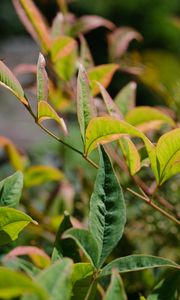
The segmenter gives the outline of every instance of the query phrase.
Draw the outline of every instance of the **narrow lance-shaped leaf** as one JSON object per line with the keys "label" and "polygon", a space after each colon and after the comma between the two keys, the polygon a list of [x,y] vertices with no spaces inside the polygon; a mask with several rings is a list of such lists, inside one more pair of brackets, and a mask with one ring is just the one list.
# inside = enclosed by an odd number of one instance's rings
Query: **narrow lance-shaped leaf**
{"label": "narrow lance-shaped leaf", "polygon": [[78,120],[82,137],[83,141],[84,140],[86,128],[87,128],[89,122],[93,116],[95,108],[94,110],[93,100],[90,92],[89,83],[88,77],[86,72],[83,66],[81,65],[80,65],[77,82],[77,112]]}
{"label": "narrow lance-shaped leaf", "polygon": [[20,0],[21,7],[22,7],[27,17],[34,29],[38,37],[38,41],[42,48],[44,53],[47,53],[50,47],[51,43],[49,31],[49,28],[46,22],[41,13],[37,7],[32,0]]}
{"label": "narrow lance-shaped leaf", "polygon": [[110,117],[96,117],[91,120],[88,126],[86,131],[85,150],[85,155],[87,156],[92,150],[98,146],[98,144],[104,144],[118,139],[124,134],[140,137],[144,142],[151,162],[151,166],[153,170],[156,177],[157,181],[159,180],[157,168],[156,163],[157,163],[156,158],[155,148],[148,138],[139,130],[126,122]]}
{"label": "narrow lance-shaped leaf", "polygon": [[23,176],[22,172],[18,171],[17,172],[1,181],[0,184],[0,206],[17,207],[18,207],[19,201],[21,196],[23,185]]}
{"label": "narrow lance-shaped leaf", "polygon": [[180,128],[178,128],[173,130],[162,135],[158,141],[156,148],[156,152],[159,168],[160,184],[164,183],[166,180],[180,172]]}
{"label": "narrow lance-shaped leaf", "polygon": [[170,267],[178,269],[180,269],[180,266],[174,262],[170,260],[163,258],[155,256],[145,255],[131,255],[129,256],[123,257],[116,259],[110,263],[105,266],[102,270],[100,274],[101,277],[106,276],[110,274],[114,268],[118,270],[121,273],[136,271],[153,268],[162,267]]}
{"label": "narrow lance-shaped leaf", "polygon": [[172,118],[171,118],[166,114],[155,108],[150,107],[146,106],[140,106],[142,107],[137,107],[131,110],[126,114],[125,119],[126,121],[132,125],[137,127],[143,131],[145,131],[149,129],[156,129],[157,126],[158,128],[160,124],[166,123],[170,125],[171,126],[175,126],[175,123]]}
{"label": "narrow lance-shaped leaf", "polygon": [[90,82],[91,87],[93,96],[97,95],[100,91],[100,89],[97,85],[95,81],[96,81],[100,82],[103,86],[104,88],[108,88],[107,87],[111,81],[112,78],[115,72],[119,67],[119,65],[115,64],[104,64],[106,65],[102,65],[94,67],[89,70],[88,71],[88,75]]}
{"label": "narrow lance-shaped leaf", "polygon": [[98,255],[99,253],[98,267],[100,267],[117,244],[121,238],[123,233],[126,220],[126,213],[124,199],[120,184],[119,184],[111,164],[109,158],[103,148],[101,148],[100,157],[100,167],[98,171],[93,193],[90,200],[89,230],[96,241],[98,246]]}
{"label": "narrow lance-shaped leaf", "polygon": [[38,101],[47,101],[48,97],[48,76],[45,68],[46,66],[46,62],[44,57],[40,52],[37,65],[37,97]]}
{"label": "narrow lance-shaped leaf", "polygon": [[27,294],[31,294],[31,296],[35,294],[37,296],[36,300],[47,300],[49,299],[47,295],[45,290],[39,285],[23,274],[21,273],[16,272],[10,269],[4,267],[0,267],[0,298],[3,299],[9,299],[21,296]]}
{"label": "narrow lance-shaped leaf", "polygon": [[111,281],[104,298],[102,299],[105,300],[127,300],[127,297],[124,289],[123,282],[117,271],[114,269],[112,272]]}
{"label": "narrow lance-shaped leaf", "polygon": [[19,82],[13,74],[5,64],[1,61],[0,62],[0,85],[1,85],[10,90],[23,104],[27,106],[29,105],[28,102],[25,97],[24,92]]}
{"label": "narrow lance-shaped leaf", "polygon": [[64,35],[64,27],[65,23],[64,25],[65,20],[64,15],[60,12],[58,12],[56,16],[53,20],[52,26],[51,29],[51,35],[53,39],[54,39],[60,36],[60,35]]}
{"label": "narrow lance-shaped leaf", "polygon": [[126,159],[131,176],[132,175],[133,175],[139,171],[141,167],[140,155],[139,154],[138,150],[137,150],[135,145],[131,140],[129,137],[125,136],[119,139],[119,143],[121,147],[123,153]]}
{"label": "narrow lance-shaped leaf", "polygon": [[91,52],[90,51],[88,44],[86,40],[83,35],[80,35],[79,40],[80,38],[80,56],[83,66],[88,69],[89,68],[94,66],[94,64]]}
{"label": "narrow lance-shaped leaf", "polygon": [[63,179],[64,175],[60,170],[52,166],[44,165],[37,165],[29,167],[25,171],[24,182],[26,187],[30,187],[43,184],[44,183],[51,181],[59,181]]}
{"label": "narrow lance-shaped leaf", "polygon": [[64,118],[59,117],[59,116],[53,108],[45,101],[39,101],[38,104],[38,122],[40,122],[40,123],[44,120],[51,119],[55,120],[61,127],[65,135],[66,133],[67,135],[67,130],[66,125],[63,119]]}
{"label": "narrow lance-shaped leaf", "polygon": [[70,238],[74,239],[78,246],[79,246],[86,256],[90,261],[97,269],[98,265],[98,249],[96,241],[89,231],[88,231],[84,229],[77,229],[73,228],[68,230],[64,233],[63,238]]}
{"label": "narrow lance-shaped leaf", "polygon": [[114,101],[120,110],[124,117],[124,115],[125,115],[135,107],[136,91],[137,85],[135,82],[131,82],[126,85],[126,86],[121,89],[119,93],[118,93],[114,99]]}
{"label": "narrow lance-shaped leaf", "polygon": [[37,224],[32,218],[24,213],[13,208],[5,207],[0,207],[0,245],[2,245],[8,243],[17,239],[18,235],[23,229],[25,227],[31,222]]}

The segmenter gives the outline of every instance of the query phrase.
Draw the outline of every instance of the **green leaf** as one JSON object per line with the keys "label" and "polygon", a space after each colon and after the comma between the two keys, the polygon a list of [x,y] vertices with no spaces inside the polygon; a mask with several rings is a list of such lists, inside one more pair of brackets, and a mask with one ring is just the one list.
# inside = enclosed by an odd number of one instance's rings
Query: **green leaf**
{"label": "green leaf", "polygon": [[74,262],[79,261],[80,261],[80,257],[78,251],[77,252],[77,247],[74,240],[70,239],[67,239],[63,240],[62,237],[63,233],[67,230],[73,227],[72,226],[72,225],[69,214],[66,212],[64,212],[64,217],[61,223],[57,232],[53,250],[52,257],[52,261],[54,261],[65,256],[72,258]]}
{"label": "green leaf", "polygon": [[112,272],[111,281],[106,293],[105,298],[104,296],[103,300],[127,300],[127,297],[124,290],[123,283],[121,278],[116,270],[113,270]]}
{"label": "green leaf", "polygon": [[137,85],[135,82],[131,82],[126,85],[126,86],[122,88],[118,94],[116,96],[114,100],[116,104],[119,108],[122,114],[125,115],[135,107],[136,91]]}
{"label": "green leaf", "polygon": [[47,101],[48,97],[48,76],[45,68],[46,64],[46,62],[44,57],[40,52],[37,65],[37,97],[38,101]]}
{"label": "green leaf", "polygon": [[148,296],[147,300],[157,300],[161,299],[166,300],[177,300],[179,299],[180,291],[180,272],[178,271],[174,272],[171,272],[164,276],[162,280],[156,285],[152,293]]}
{"label": "green leaf", "polygon": [[31,222],[36,223],[32,218],[24,213],[13,208],[5,207],[0,207],[0,245],[2,245],[8,243],[17,239],[18,235],[23,229],[25,227]]}
{"label": "green leaf", "polygon": [[0,184],[0,206],[17,207],[18,207],[20,198],[21,196],[23,185],[23,176],[22,172],[18,171],[17,172],[1,181]]}
{"label": "green leaf", "polygon": [[65,80],[69,80],[75,72],[76,68],[77,49],[77,45],[76,40],[70,37],[66,36],[60,36],[53,41],[51,49],[51,54],[55,69],[57,73],[61,78]]}
{"label": "green leaf", "polygon": [[119,67],[119,65],[115,64],[104,64],[106,65],[102,65],[91,68],[88,72],[88,76],[89,78],[93,96],[97,95],[100,91],[100,89],[97,85],[95,81],[96,81],[100,82],[103,86],[105,88],[108,86],[115,72]]}
{"label": "green leaf", "polygon": [[93,268],[92,264],[88,263],[77,263],[75,264],[74,264],[72,276],[72,284],[76,283],[75,282],[85,278],[89,276],[93,275],[94,268]]}
{"label": "green leaf", "polygon": [[21,295],[30,294],[36,294],[38,300],[47,300],[49,299],[46,294],[45,290],[40,286],[29,278],[21,273],[16,272],[4,267],[0,267],[0,298],[3,299],[9,299],[21,296]]}
{"label": "green leaf", "polygon": [[171,118],[166,114],[155,108],[146,106],[140,106],[130,110],[127,114],[126,113],[125,120],[132,125],[137,127],[142,130],[145,131],[149,129],[156,129],[156,127],[164,123],[166,123],[170,125],[171,126],[175,126],[175,123],[172,118]]}
{"label": "green leaf", "polygon": [[89,83],[88,77],[86,72],[82,65],[80,65],[77,82],[77,112],[78,120],[82,137],[84,141],[85,132],[89,122],[94,114],[94,109],[93,100],[90,92]]}
{"label": "green leaf", "polygon": [[96,241],[98,246],[98,268],[101,267],[104,262],[108,256],[117,244],[121,238],[124,230],[124,226],[126,221],[126,217],[125,204],[123,194],[119,183],[117,179],[110,161],[108,156],[102,147],[101,149],[100,156],[100,166],[97,175],[93,193],[90,200],[89,231],[90,229],[91,234]]}
{"label": "green leaf", "polygon": [[[20,4],[21,12],[19,9],[19,15],[26,28],[29,32],[36,40],[40,45],[42,48],[44,53],[47,53],[50,47],[51,43],[49,31],[49,28],[43,16],[40,11],[37,7],[32,0],[19,0]],[[35,32],[35,36],[33,33],[32,35],[32,31],[31,26]],[[23,13],[25,16],[24,18],[22,15]],[[16,1],[14,0],[14,2],[18,2]]]}
{"label": "green leaf", "polygon": [[126,159],[131,176],[132,175],[133,175],[139,171],[141,167],[141,165],[140,156],[138,151],[135,145],[131,140],[130,138],[126,136],[119,138],[119,143],[121,147],[123,153]]}
{"label": "green leaf", "polygon": [[95,267],[99,266],[98,265],[98,249],[96,241],[89,231],[88,231],[84,229],[77,229],[73,228],[68,230],[64,233],[63,238],[70,238],[74,239],[78,246],[79,246],[86,256]]}
{"label": "green leaf", "polygon": [[62,14],[64,13],[58,12],[54,19],[53,20],[51,28],[51,35],[53,39],[54,39],[60,36],[61,35],[63,35],[64,31],[65,16]]}
{"label": "green leaf", "polygon": [[1,85],[10,90],[23,104],[27,106],[29,105],[28,102],[25,97],[24,92],[19,82],[13,74],[5,64],[1,61],[0,62],[0,85]]}
{"label": "green leaf", "polygon": [[43,121],[48,119],[52,119],[56,121],[61,127],[65,135],[67,134],[67,130],[66,125],[63,118],[59,117],[59,116],[53,108],[45,101],[39,101],[38,104],[38,122],[41,123]]}
{"label": "green leaf", "polygon": [[114,117],[118,119],[123,119],[123,117],[118,107],[112,99],[104,87],[98,82],[96,82],[100,89],[100,91],[102,95],[104,101],[108,112],[110,115],[110,116]]}
{"label": "green leaf", "polygon": [[82,63],[86,70],[87,67],[87,69],[94,66],[94,64],[92,56],[87,42],[83,35],[80,35],[80,47],[81,45],[80,50],[80,56]]}
{"label": "green leaf", "polygon": [[180,267],[179,265],[172,261],[167,259],[155,256],[145,255],[129,255],[131,256],[122,257],[115,260],[110,263],[103,268],[100,274],[101,277],[111,274],[112,270],[112,269],[116,268],[120,273],[124,273],[129,272],[136,271],[153,268],[160,267],[170,267],[179,269]]}
{"label": "green leaf", "polygon": [[58,169],[54,167],[50,166],[41,165],[38,165],[30,167],[25,171],[24,183],[25,181],[25,186],[29,188],[30,187],[43,184],[44,183],[51,181],[61,181],[64,176],[64,174]]}
{"label": "green leaf", "polygon": [[173,130],[162,135],[158,141],[156,148],[156,152],[159,168],[160,184],[164,183],[166,180],[180,172],[180,128],[178,128]]}

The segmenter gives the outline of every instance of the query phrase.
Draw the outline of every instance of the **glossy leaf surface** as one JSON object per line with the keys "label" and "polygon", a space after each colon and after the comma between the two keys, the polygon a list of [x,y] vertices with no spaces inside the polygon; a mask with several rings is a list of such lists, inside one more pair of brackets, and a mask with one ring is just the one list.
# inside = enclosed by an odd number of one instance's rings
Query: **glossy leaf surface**
{"label": "glossy leaf surface", "polygon": [[18,206],[21,195],[23,186],[23,174],[19,171],[17,171],[17,172],[1,181],[0,184],[0,206],[5,206],[17,208]]}
{"label": "glossy leaf surface", "polygon": [[129,255],[131,256],[122,257],[115,260],[110,263],[103,268],[101,273],[100,276],[106,276],[112,273],[112,269],[116,268],[120,273],[123,273],[147,269],[159,267],[170,267],[179,269],[180,267],[179,265],[172,261],[167,259],[155,256],[143,255]]}
{"label": "glossy leaf surface", "polygon": [[98,246],[98,268],[102,265],[111,252],[115,247],[120,239],[123,233],[126,220],[126,213],[123,193],[119,184],[108,156],[102,147],[101,149],[100,156],[100,166],[97,175],[93,193],[90,200],[89,230],[96,241]]}
{"label": "glossy leaf surface", "polygon": [[13,208],[5,207],[0,207],[0,245],[8,243],[17,239],[18,235],[23,229],[25,227],[31,222],[35,222],[34,223],[36,222],[32,220],[32,218],[24,213]]}

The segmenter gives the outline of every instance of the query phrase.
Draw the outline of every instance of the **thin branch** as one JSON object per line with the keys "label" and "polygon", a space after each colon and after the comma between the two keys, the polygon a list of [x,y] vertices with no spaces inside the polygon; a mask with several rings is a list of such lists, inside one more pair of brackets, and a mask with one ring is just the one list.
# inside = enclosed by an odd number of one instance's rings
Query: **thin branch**
{"label": "thin branch", "polygon": [[[152,201],[144,192],[143,190],[143,194],[143,195],[140,194],[128,188],[127,189],[128,191],[145,201],[148,205],[152,207],[158,211],[172,221],[179,225],[180,225],[180,221],[178,220],[173,216],[164,210],[162,209],[154,203]],[[142,189],[140,189],[141,190],[142,192]]]}

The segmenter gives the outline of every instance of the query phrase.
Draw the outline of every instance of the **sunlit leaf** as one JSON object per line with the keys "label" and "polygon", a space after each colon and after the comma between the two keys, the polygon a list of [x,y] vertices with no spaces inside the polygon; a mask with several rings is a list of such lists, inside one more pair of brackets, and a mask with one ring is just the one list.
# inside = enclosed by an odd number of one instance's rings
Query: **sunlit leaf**
{"label": "sunlit leaf", "polygon": [[60,181],[64,176],[62,172],[58,169],[52,166],[40,165],[34,165],[36,166],[32,166],[27,169],[26,168],[25,175],[25,179],[24,177],[25,185],[26,187],[30,187],[43,184],[44,183],[51,181]]}
{"label": "sunlit leaf", "polygon": [[74,239],[78,246],[79,246],[86,256],[95,267],[99,266],[98,265],[98,249],[96,241],[89,231],[88,231],[84,229],[77,229],[73,228],[66,231],[63,236],[65,238],[70,238]]}
{"label": "sunlit leaf", "polygon": [[72,284],[76,283],[75,282],[92,275],[94,270],[93,266],[89,263],[78,263],[74,264],[72,276]]}
{"label": "sunlit leaf", "polygon": [[[175,123],[172,118],[171,118],[163,112],[155,108],[146,106],[140,106],[131,110],[126,114],[125,119],[127,122],[134,126],[135,126],[144,131],[148,130],[149,128],[152,129],[156,129],[156,125],[157,127],[160,121],[160,125],[164,123],[166,123],[170,125],[171,126],[175,126]],[[157,122],[153,122],[155,121],[157,121]]]}
{"label": "sunlit leaf", "polygon": [[139,171],[141,167],[140,155],[139,154],[137,149],[135,145],[131,140],[130,138],[126,136],[119,138],[119,142],[123,153],[126,159],[128,165],[129,171],[130,169],[130,174],[133,175]]}
{"label": "sunlit leaf", "polygon": [[37,97],[38,101],[47,101],[48,97],[48,76],[45,67],[46,67],[46,63],[43,55],[40,52],[37,65]]}
{"label": "sunlit leaf", "polygon": [[96,15],[85,15],[76,20],[75,24],[71,27],[70,34],[74,36],[76,36],[81,33],[87,33],[87,32],[102,26],[108,28],[109,30],[113,30],[115,26],[113,23],[106,19]]}
{"label": "sunlit leaf", "polygon": [[17,172],[1,181],[0,184],[0,206],[17,207],[18,207],[19,201],[21,196],[23,185],[23,176],[22,172],[18,171]]}
{"label": "sunlit leaf", "polygon": [[0,267],[0,298],[3,299],[9,299],[17,297],[22,295],[29,294],[36,294],[37,298],[35,299],[40,300],[48,300],[48,296],[46,295],[46,291],[39,285],[23,274],[21,273],[16,272],[10,269],[4,267]]}
{"label": "sunlit leaf", "polygon": [[159,170],[160,184],[164,183],[166,180],[180,172],[180,128],[178,128],[173,130],[162,135],[158,141],[156,148],[156,153],[158,162]]}
{"label": "sunlit leaf", "polygon": [[119,119],[123,119],[123,117],[121,113],[121,112],[116,104],[112,99],[111,97],[103,86],[98,82],[97,83],[98,87],[99,85],[100,91],[101,93],[106,106],[107,110],[110,115],[111,116]]}
{"label": "sunlit leaf", "polygon": [[142,37],[140,33],[136,31],[132,28],[128,27],[122,27],[118,28],[108,35],[109,49],[111,59],[113,60],[122,56],[127,49],[129,45],[130,42],[134,39],[138,40],[136,41],[141,41],[142,39]]}
{"label": "sunlit leaf", "polygon": [[102,299],[105,300],[127,300],[127,297],[124,290],[123,283],[121,278],[116,270],[113,270],[112,272],[111,281],[104,298]]}
{"label": "sunlit leaf", "polygon": [[101,267],[104,262],[111,252],[115,247],[121,238],[123,233],[126,220],[126,215],[124,199],[122,191],[111,164],[110,160],[105,151],[101,147],[100,160],[100,166],[97,175],[93,193],[90,200],[89,230],[96,241],[98,246],[98,268]]}
{"label": "sunlit leaf", "polygon": [[[42,48],[44,53],[47,53],[50,47],[51,42],[50,39],[49,28],[46,22],[41,13],[37,7],[32,0],[21,0],[19,1],[21,5],[21,6],[25,13],[30,23],[37,35],[39,44],[40,44]],[[24,23],[27,29],[26,22]],[[22,22],[23,21],[25,20],[21,18]],[[34,39],[34,34],[33,37]]]}
{"label": "sunlit leaf", "polygon": [[19,82],[13,74],[5,64],[1,61],[0,62],[0,85],[1,85],[10,90],[24,105],[28,106],[28,102],[25,97],[24,92]]}
{"label": "sunlit leaf", "polygon": [[118,94],[116,96],[114,100],[116,104],[119,108],[122,114],[125,115],[135,107],[136,91],[137,85],[135,82],[131,82],[126,85],[126,86],[122,88]]}
{"label": "sunlit leaf", "polygon": [[145,255],[132,255],[124,257],[123,257],[116,259],[108,264],[103,268],[101,273],[100,276],[106,276],[110,274],[114,268],[118,270],[121,273],[123,273],[135,271],[147,269],[161,267],[170,267],[179,269],[180,267],[179,265],[172,261],[167,259],[155,256]]}
{"label": "sunlit leaf", "polygon": [[99,145],[97,144],[104,144],[118,139],[124,134],[126,134],[134,136],[141,138],[144,142],[151,162],[151,166],[155,175],[157,180],[158,180],[158,173],[156,165],[157,161],[156,162],[156,157],[155,148],[148,138],[139,130],[128,123],[111,117],[96,117],[91,120],[87,128],[86,133],[85,150],[85,154],[86,156],[94,149]]}
{"label": "sunlit leaf", "polygon": [[86,128],[87,128],[89,122],[94,114],[94,106],[92,97],[90,92],[89,83],[88,77],[86,72],[83,66],[81,64],[80,66],[77,82],[77,112],[78,120],[82,137],[83,139],[84,140]]}
{"label": "sunlit leaf", "polygon": [[26,255],[30,257],[34,264],[39,268],[44,268],[49,266],[50,264],[50,257],[41,249],[37,247],[31,246],[19,246],[10,251],[4,258],[6,260],[8,260],[14,258],[18,256],[22,256]]}
{"label": "sunlit leaf", "polygon": [[16,239],[17,239],[18,235],[23,229],[25,227],[31,222],[36,223],[32,218],[24,213],[13,208],[5,207],[0,207],[0,245],[8,243]]}
{"label": "sunlit leaf", "polygon": [[94,96],[98,94],[100,92],[100,88],[97,85],[95,81],[97,81],[102,84],[102,85],[105,89],[109,84],[115,72],[119,67],[117,64],[104,64],[106,65],[102,65],[94,67],[89,70],[88,71],[88,76],[90,81],[91,89],[92,87],[92,92]]}
{"label": "sunlit leaf", "polygon": [[86,69],[87,69],[94,66],[94,64],[92,56],[87,42],[83,35],[80,35],[80,55],[81,61],[83,65],[85,68]]}
{"label": "sunlit leaf", "polygon": [[45,101],[39,101],[38,104],[38,122],[40,122],[40,123],[44,120],[51,119],[55,120],[61,127],[65,135],[66,133],[67,135],[67,130],[66,125],[63,119],[64,118],[59,117],[59,116],[53,108]]}
{"label": "sunlit leaf", "polygon": [[66,36],[60,36],[54,40],[52,44],[51,51],[52,61],[54,62],[54,66],[57,73],[61,78],[65,80],[69,80],[75,72],[76,68],[77,48],[77,44],[75,40],[70,37]]}
{"label": "sunlit leaf", "polygon": [[7,154],[8,158],[9,157],[11,164],[16,170],[21,170],[21,172],[24,168],[24,162],[23,158],[18,151],[15,146],[10,140],[3,136],[0,136],[0,146],[2,146]]}

